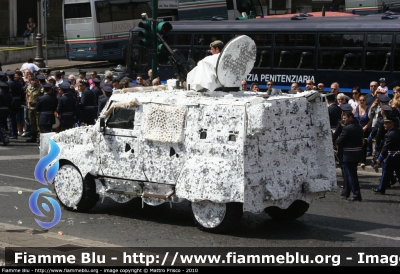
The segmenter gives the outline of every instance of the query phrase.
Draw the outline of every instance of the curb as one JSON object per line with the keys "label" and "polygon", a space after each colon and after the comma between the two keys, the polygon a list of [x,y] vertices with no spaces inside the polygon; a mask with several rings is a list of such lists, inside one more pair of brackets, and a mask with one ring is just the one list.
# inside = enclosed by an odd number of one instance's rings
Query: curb
{"label": "curb", "polygon": [[[357,173],[359,175],[371,176],[376,177],[381,177],[382,173],[381,174],[381,169],[379,172],[375,172],[375,170],[371,168],[372,171],[368,171],[367,169],[364,170],[359,167],[358,166]],[[340,168],[336,168],[336,174],[341,176],[341,170]]]}

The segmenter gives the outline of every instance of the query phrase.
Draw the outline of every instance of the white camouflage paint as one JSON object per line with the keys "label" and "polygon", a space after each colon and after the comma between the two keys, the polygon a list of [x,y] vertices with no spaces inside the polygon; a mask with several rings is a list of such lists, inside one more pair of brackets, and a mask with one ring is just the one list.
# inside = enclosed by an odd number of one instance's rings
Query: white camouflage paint
{"label": "white camouflage paint", "polygon": [[[336,176],[328,114],[325,102],[318,96],[315,101],[310,102],[305,98],[314,92],[304,92],[300,94],[271,97],[267,99],[250,92],[225,93],[221,92],[196,92],[175,90],[158,92],[114,92],[105,109],[118,102],[137,100],[141,105],[133,107],[135,111],[134,129],[106,129],[105,134],[97,131],[98,125],[76,128],[59,133],[48,135],[62,148],[58,159],[66,159],[76,166],[84,177],[88,172],[97,178],[106,178],[106,183],[101,188],[97,179],[97,192],[120,202],[127,202],[127,196],[118,198],[119,194],[106,194],[107,189],[121,190],[142,193],[165,194],[174,189],[173,201],[185,199],[195,202],[210,201],[217,203],[238,202],[243,203],[243,210],[258,214],[271,205],[286,208],[295,200],[299,199],[310,203],[325,192],[336,190]],[[154,107],[164,111],[163,116],[170,112],[168,127],[176,126],[173,130],[169,130],[163,141],[160,130],[165,128],[165,119],[155,119]],[[144,202],[153,205],[158,205],[166,200],[145,197]],[[152,140],[144,138],[150,134],[158,137]],[[199,137],[206,132],[205,140]],[[46,138],[46,134],[42,134],[42,138]]]}

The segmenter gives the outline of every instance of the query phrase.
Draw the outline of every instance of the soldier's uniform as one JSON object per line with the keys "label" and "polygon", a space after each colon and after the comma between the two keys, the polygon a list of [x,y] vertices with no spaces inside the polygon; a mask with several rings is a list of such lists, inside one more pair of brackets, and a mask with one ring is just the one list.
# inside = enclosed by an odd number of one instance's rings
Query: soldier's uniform
{"label": "soldier's uniform", "polygon": [[4,143],[3,144],[3,145],[7,145],[9,144],[9,140],[7,135],[5,131],[5,127],[4,120],[7,119],[10,103],[8,95],[8,86],[5,82],[1,81],[0,82],[0,142]]}
{"label": "soldier's uniform", "polygon": [[98,107],[96,94],[91,90],[89,88],[89,82],[81,81],[81,84],[84,83],[86,84],[86,89],[82,92],[81,103],[81,122],[82,122],[88,125],[94,125],[95,121],[97,118],[97,111]]}
{"label": "soldier's uniform", "polygon": [[[383,105],[382,104],[381,109],[384,113],[384,116],[383,116],[378,120],[376,125],[377,129],[375,137],[375,149],[377,152],[379,154],[383,145],[385,135],[387,131],[384,128],[384,117],[391,116],[392,111],[392,107],[391,107],[388,105]],[[395,121],[395,127],[398,127],[398,122],[396,123]]]}
{"label": "soldier's uniform", "polygon": [[103,95],[102,90],[101,92],[100,85],[101,81],[98,79],[94,79],[93,82],[95,86],[92,89],[92,91],[96,94],[96,98],[98,102],[99,97]]}
{"label": "soldier's uniform", "polygon": [[[1,81],[6,85],[2,87],[3,92],[4,90],[4,94],[7,98],[7,101],[10,102],[12,101],[11,93],[9,91],[9,86],[7,83],[7,78],[4,72],[0,71],[0,81]],[[3,117],[1,122],[2,122],[4,129],[4,130],[8,131],[8,126],[7,121],[8,115],[7,113],[7,116]],[[8,113],[8,109],[7,112]]]}
{"label": "soldier's uniform", "polygon": [[380,185],[376,188],[371,189],[378,193],[385,194],[385,190],[390,187],[390,181],[394,171],[395,171],[398,178],[400,181],[400,130],[394,126],[394,122],[395,117],[384,117],[384,123],[392,124],[392,128],[388,129],[384,139],[384,144],[378,159],[382,164],[382,176],[380,181]]}
{"label": "soldier's uniform", "polygon": [[[342,113],[342,109],[338,106],[336,102],[332,102],[328,107],[328,111],[330,123],[331,130],[337,129],[336,128],[336,127],[340,122]],[[326,94],[326,98],[332,101],[335,99],[335,95],[332,93],[327,95]]]}
{"label": "soldier's uniform", "polygon": [[[344,174],[347,178],[349,186],[344,187],[345,194],[344,192],[342,196],[349,197],[350,195],[350,188],[353,193],[353,201],[360,201],[362,200],[358,178],[357,171],[357,165],[362,158],[362,149],[363,131],[358,121],[354,119],[343,127],[342,132],[336,141],[336,143],[342,151],[343,170]],[[342,104],[341,108],[344,112],[348,112],[352,116],[351,110],[353,109],[348,104]],[[348,111],[343,108],[348,106],[350,107]]]}
{"label": "soldier's uniform", "polygon": [[58,117],[60,121],[60,131],[61,131],[72,128],[75,122],[76,106],[77,108],[76,100],[70,91],[70,87],[69,83],[65,82],[61,84],[60,83],[59,87],[62,93],[58,100],[58,105],[57,109]]}
{"label": "soldier's uniform", "polygon": [[19,81],[15,81],[14,78],[15,72],[10,70],[9,69],[6,73],[9,78],[8,82],[6,83],[9,85],[10,91],[12,98],[11,104],[9,112],[10,120],[10,138],[15,139],[19,138],[18,137],[17,120],[17,114],[18,112],[21,108],[21,98],[23,95],[23,89],[22,85]]}
{"label": "soldier's uniform", "polygon": [[52,132],[52,127],[55,123],[55,119],[54,112],[56,111],[58,102],[57,98],[52,94],[53,86],[52,84],[47,84],[43,86],[45,94],[39,98],[36,104],[35,109],[39,116],[38,123],[42,133]]}
{"label": "soldier's uniform", "polygon": [[36,85],[28,87],[26,91],[26,96],[28,107],[28,113],[29,119],[31,126],[31,138],[25,141],[29,143],[36,142],[37,138],[37,134],[39,130],[38,125],[39,116],[35,109],[36,104],[40,96],[44,95],[44,90],[42,86],[40,84],[36,84]]}

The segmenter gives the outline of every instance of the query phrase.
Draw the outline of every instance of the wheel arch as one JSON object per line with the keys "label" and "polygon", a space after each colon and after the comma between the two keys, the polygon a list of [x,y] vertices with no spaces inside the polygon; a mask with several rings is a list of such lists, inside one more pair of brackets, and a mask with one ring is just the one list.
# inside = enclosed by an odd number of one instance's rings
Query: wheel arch
{"label": "wheel arch", "polygon": [[88,171],[83,170],[77,165],[72,161],[68,159],[59,159],[59,167],[69,164],[75,167],[80,173],[83,179],[84,179],[88,176],[92,176],[90,177],[95,178],[95,176]]}

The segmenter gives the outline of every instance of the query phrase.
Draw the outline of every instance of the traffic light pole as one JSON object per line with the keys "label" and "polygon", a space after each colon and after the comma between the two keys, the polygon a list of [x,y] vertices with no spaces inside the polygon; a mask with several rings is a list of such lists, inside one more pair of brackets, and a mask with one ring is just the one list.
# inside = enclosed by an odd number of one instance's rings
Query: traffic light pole
{"label": "traffic light pole", "polygon": [[158,64],[157,55],[157,27],[158,21],[157,23],[158,5],[158,0],[152,0],[152,24],[151,41],[151,45],[152,65],[152,79],[158,78],[157,77],[157,62]]}

